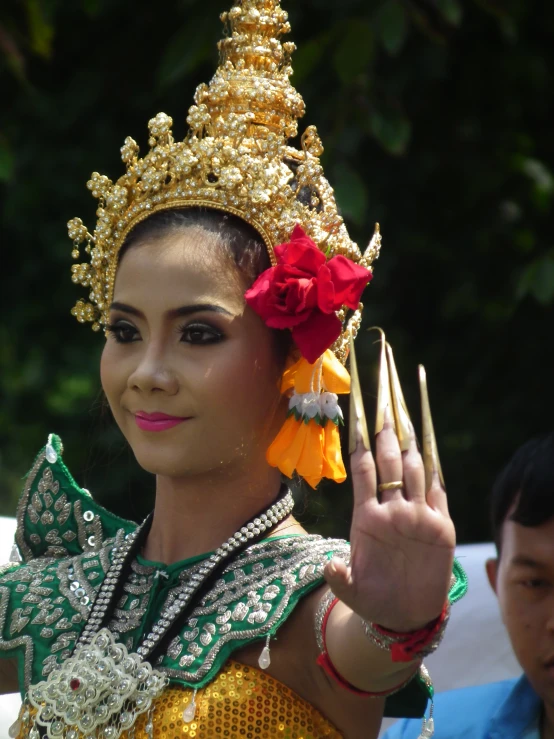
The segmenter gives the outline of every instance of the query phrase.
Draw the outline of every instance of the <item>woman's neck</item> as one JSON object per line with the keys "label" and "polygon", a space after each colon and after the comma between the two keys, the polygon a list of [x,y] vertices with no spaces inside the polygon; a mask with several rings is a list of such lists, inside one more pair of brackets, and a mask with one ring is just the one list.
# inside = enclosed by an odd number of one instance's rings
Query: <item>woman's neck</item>
{"label": "woman's neck", "polygon": [[162,562],[168,565],[215,549],[261,510],[270,506],[279,494],[280,476],[278,470],[265,466],[256,474],[248,474],[244,471],[231,477],[228,470],[215,472],[199,477],[178,479],[158,476],[157,480],[155,505],[152,525],[142,553],[148,560]]}

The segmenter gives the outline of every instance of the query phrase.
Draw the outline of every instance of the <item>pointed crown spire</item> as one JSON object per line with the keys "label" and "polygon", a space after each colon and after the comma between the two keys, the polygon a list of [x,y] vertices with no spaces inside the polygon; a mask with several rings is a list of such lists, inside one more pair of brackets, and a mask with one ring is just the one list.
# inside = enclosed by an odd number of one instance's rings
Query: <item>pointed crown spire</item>
{"label": "pointed crown spire", "polygon": [[227,116],[232,113],[244,114],[249,112],[252,117],[250,133],[255,138],[263,138],[266,132],[258,126],[265,127],[289,139],[297,134],[297,120],[304,115],[305,107],[303,99],[290,83],[289,79],[292,73],[291,55],[296,48],[293,42],[282,42],[281,37],[291,32],[287,14],[274,0],[244,0],[241,5],[236,5],[228,12],[222,13],[221,19],[229,31],[229,35],[219,42],[220,66],[208,87],[201,86],[197,94],[197,102],[206,102],[217,132],[220,123],[225,128]]}

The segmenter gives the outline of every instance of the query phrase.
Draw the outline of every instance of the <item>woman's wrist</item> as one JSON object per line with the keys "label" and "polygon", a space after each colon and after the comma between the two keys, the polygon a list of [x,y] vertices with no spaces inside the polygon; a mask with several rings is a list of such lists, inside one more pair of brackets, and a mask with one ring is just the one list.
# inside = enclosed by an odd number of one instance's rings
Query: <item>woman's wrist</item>
{"label": "woman's wrist", "polygon": [[378,624],[361,619],[365,635],[373,644],[382,649],[390,651],[393,662],[409,662],[422,659],[436,650],[443,638],[450,614],[450,603],[446,602],[440,615],[421,628],[403,632],[388,629]]}
{"label": "woman's wrist", "polygon": [[[396,668],[394,672],[387,676],[383,675],[374,683],[389,685],[391,687],[381,688],[362,689],[354,685],[345,678],[331,659],[327,650],[326,633],[329,619],[334,608],[342,602],[329,590],[321,600],[316,613],[315,624],[315,633],[320,652],[317,663],[334,682],[347,691],[363,697],[385,697],[401,690],[420,672],[420,662],[411,666],[406,666],[401,669]],[[360,618],[352,613],[355,619]],[[362,618],[358,622],[363,624]]]}

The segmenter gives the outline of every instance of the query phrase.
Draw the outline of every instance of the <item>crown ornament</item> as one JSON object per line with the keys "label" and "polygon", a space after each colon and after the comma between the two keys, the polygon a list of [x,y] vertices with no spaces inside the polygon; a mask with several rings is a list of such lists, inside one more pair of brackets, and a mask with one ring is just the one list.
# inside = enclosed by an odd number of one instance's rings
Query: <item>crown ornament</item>
{"label": "crown ornament", "polygon": [[[275,0],[243,0],[221,16],[228,35],[219,42],[220,64],[210,83],[199,85],[187,116],[188,131],[183,141],[176,141],[172,132],[173,120],[163,112],[149,120],[149,150],[141,159],[137,143],[128,136],[120,152],[127,171],[115,182],[95,171],[86,185],[98,202],[97,222],[92,234],[78,217],[68,222],[69,235],[73,242],[72,281],[90,289],[88,300],[78,300],[71,313],[82,323],[91,322],[95,331],[108,323],[108,312],[112,300],[119,251],[128,234],[137,224],[155,212],[184,207],[205,207],[236,215],[254,227],[265,242],[272,265],[277,264],[273,247],[287,241],[298,224],[329,259],[339,254],[367,268],[379,254],[381,239],[378,226],[364,255],[349,236],[320,162],[323,147],[315,126],[309,126],[301,136],[300,149],[288,144],[298,133],[298,120],[305,112],[304,100],[289,82],[292,71],[290,59],[296,45],[280,39],[290,31],[287,14]],[[346,307],[336,313],[345,328],[332,349],[344,364],[351,334],[355,336],[361,320],[361,306],[347,319]],[[88,260],[80,263],[83,245]]]}

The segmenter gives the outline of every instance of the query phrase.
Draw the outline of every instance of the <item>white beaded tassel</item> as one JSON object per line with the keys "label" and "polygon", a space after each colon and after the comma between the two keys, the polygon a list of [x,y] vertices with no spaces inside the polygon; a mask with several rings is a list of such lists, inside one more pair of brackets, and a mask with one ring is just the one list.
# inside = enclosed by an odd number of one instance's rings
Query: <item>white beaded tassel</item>
{"label": "white beaded tassel", "polygon": [[56,462],[58,458],[58,455],[52,443],[52,439],[53,435],[49,434],[45,450],[45,456],[47,461],[52,464]]}
{"label": "white beaded tassel", "polygon": [[30,719],[30,712],[27,703],[27,697],[26,695],[23,701],[24,710],[20,709],[19,715],[13,724],[9,727],[8,736],[12,739],[17,739],[22,734],[22,730],[27,730]]}
{"label": "white beaded tassel", "polygon": [[[150,709],[147,716],[147,722],[145,726],[145,730],[147,735],[147,739],[154,739],[154,731],[153,716],[155,708],[153,704]],[[133,738],[135,735],[133,726],[133,728]]]}
{"label": "white beaded tassel", "polygon": [[18,718],[9,728],[8,732],[8,736],[12,739],[17,739],[20,734],[22,726],[22,722]]}
{"label": "white beaded tassel", "polygon": [[183,712],[183,720],[185,723],[189,723],[193,721],[195,717],[196,711],[196,703],[195,699],[196,699],[197,690],[195,689],[192,695],[190,702]]}
{"label": "white beaded tassel", "polygon": [[271,636],[272,635],[268,634],[265,645],[260,655],[258,662],[260,669],[265,670],[269,667],[271,663],[270,652],[269,644]]}
{"label": "white beaded tassel", "polygon": [[418,739],[431,739],[434,734],[434,720],[433,716],[434,704],[432,700],[430,709],[429,718],[423,718],[422,729]]}

